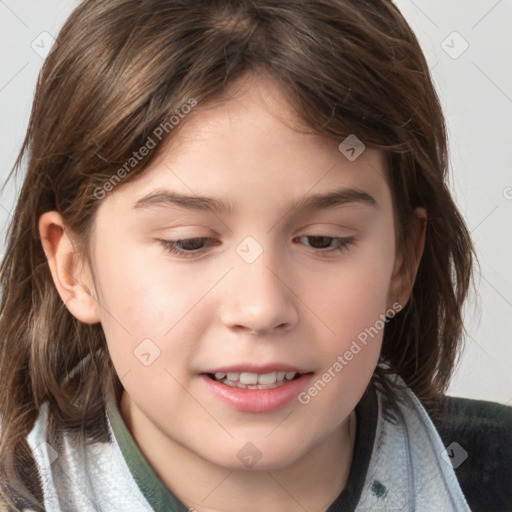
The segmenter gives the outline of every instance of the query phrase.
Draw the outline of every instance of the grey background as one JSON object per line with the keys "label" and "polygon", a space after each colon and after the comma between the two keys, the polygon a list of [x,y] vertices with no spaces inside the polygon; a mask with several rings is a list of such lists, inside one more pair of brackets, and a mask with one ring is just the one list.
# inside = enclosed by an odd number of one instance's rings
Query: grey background
{"label": "grey background", "polygon": [[[472,232],[481,266],[477,276],[477,293],[466,309],[466,323],[468,334],[464,353],[449,390],[449,394],[512,404],[512,266],[509,261],[512,250],[511,224],[512,216],[512,68],[510,56],[512,45],[512,0],[396,0],[397,4],[417,35],[428,60],[445,112],[449,131],[453,194]],[[16,158],[27,126],[35,84],[45,53],[62,24],[77,2],[61,0],[0,0],[0,180],[3,184]],[[0,198],[0,255],[3,255],[5,230],[21,183],[12,181]]]}

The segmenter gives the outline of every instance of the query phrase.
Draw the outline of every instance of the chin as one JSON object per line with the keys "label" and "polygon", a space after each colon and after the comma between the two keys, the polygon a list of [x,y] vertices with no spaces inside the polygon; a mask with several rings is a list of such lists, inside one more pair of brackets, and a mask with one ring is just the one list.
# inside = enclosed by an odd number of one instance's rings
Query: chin
{"label": "chin", "polygon": [[298,450],[299,447],[304,448],[300,441],[283,446],[283,441],[276,438],[277,442],[271,443],[267,441],[255,442],[248,441],[242,442],[236,440],[231,443],[229,447],[221,447],[221,451],[213,453],[203,454],[202,457],[211,463],[232,471],[264,471],[285,469],[299,459],[303,455],[303,450]]}

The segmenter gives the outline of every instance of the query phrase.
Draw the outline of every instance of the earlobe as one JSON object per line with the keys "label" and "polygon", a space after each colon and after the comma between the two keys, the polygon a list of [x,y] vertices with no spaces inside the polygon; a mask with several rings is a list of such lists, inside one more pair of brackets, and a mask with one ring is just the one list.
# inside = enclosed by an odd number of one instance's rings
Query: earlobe
{"label": "earlobe", "polygon": [[91,281],[88,267],[81,254],[76,251],[66,229],[61,215],[55,211],[49,211],[40,216],[39,223],[39,232],[43,249],[45,253],[55,286],[67,309],[79,320],[85,323],[92,324],[100,322],[97,300],[93,296],[91,290],[94,290],[94,285]]}
{"label": "earlobe", "polygon": [[427,217],[427,213],[425,209],[419,207],[415,209],[416,220],[414,229],[407,242],[407,248],[398,255],[396,261],[391,283],[388,299],[388,305],[398,301],[402,308],[406,305],[410,298],[418,269],[424,250],[426,235]]}

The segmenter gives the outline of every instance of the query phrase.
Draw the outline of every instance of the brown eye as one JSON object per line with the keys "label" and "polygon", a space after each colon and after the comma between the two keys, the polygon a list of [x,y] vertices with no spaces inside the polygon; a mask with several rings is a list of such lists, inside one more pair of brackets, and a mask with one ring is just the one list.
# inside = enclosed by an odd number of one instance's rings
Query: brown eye
{"label": "brown eye", "polygon": [[186,256],[190,254],[194,254],[204,248],[204,241],[211,240],[208,238],[189,238],[191,239],[169,240],[159,240],[162,246],[169,252],[173,254],[177,254],[181,255]]}
{"label": "brown eye", "polygon": [[[349,248],[349,246],[354,242],[354,237],[348,237],[344,238],[334,237],[319,235],[305,235],[299,238],[299,240],[308,239],[310,240],[311,245],[308,243],[306,244],[321,253],[327,253],[340,252]],[[330,245],[334,243],[336,245]]]}

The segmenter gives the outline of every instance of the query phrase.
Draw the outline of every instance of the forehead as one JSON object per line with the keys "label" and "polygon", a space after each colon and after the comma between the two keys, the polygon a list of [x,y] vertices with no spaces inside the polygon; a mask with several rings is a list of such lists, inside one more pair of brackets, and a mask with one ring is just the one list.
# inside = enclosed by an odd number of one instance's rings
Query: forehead
{"label": "forehead", "polygon": [[299,200],[310,194],[318,194],[343,187],[358,190],[377,197],[386,192],[384,153],[367,147],[356,160],[351,161],[337,148],[341,142],[312,132],[297,115],[290,102],[284,89],[268,78],[249,76],[232,83],[221,98],[197,106],[184,117],[182,126],[164,145],[153,163],[141,176],[110,194],[106,202],[113,200],[117,203],[132,206],[152,192],[165,189],[193,196],[216,196],[219,209],[234,213],[240,204],[258,206]]}

